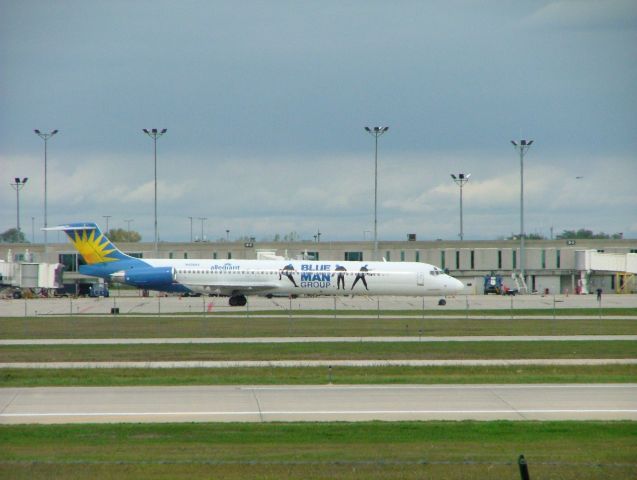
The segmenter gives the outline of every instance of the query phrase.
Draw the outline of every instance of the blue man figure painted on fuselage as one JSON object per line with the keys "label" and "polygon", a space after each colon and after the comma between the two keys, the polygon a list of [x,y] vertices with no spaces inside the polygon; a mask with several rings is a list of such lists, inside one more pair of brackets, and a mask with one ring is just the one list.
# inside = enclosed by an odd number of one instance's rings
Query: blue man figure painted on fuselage
{"label": "blue man figure painted on fuselage", "polygon": [[293,279],[293,274],[295,271],[294,267],[291,263],[282,268],[279,272],[279,280],[283,279],[282,278],[282,275],[286,276],[294,285],[297,289],[299,287],[298,286],[294,278]]}
{"label": "blue man figure painted on fuselage", "polygon": [[337,289],[340,290],[342,285],[342,289],[345,290],[345,272],[347,271],[345,267],[337,264],[334,270],[335,270],[337,277]]}
{"label": "blue man figure painted on fuselage", "polygon": [[352,291],[360,279],[364,285],[366,290],[369,290],[365,277],[368,272],[369,272],[368,267],[368,265],[365,265],[361,267],[359,272],[356,276],[351,288]]}

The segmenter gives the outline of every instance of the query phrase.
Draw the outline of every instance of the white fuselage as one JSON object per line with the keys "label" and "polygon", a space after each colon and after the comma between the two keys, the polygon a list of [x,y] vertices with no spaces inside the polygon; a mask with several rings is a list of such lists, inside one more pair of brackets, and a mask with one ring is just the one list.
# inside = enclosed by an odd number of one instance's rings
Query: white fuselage
{"label": "white fuselage", "polygon": [[354,294],[377,295],[438,296],[458,293],[464,286],[460,281],[446,274],[437,267],[425,263],[403,262],[373,262],[286,260],[173,260],[145,259],[145,263],[155,267],[173,267],[176,282],[195,292],[222,295],[247,295],[251,294],[270,295],[350,295]]}

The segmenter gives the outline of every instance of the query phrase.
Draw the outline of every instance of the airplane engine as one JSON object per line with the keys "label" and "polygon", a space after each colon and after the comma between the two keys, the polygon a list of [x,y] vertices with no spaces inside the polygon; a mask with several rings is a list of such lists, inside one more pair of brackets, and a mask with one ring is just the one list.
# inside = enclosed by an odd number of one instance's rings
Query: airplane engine
{"label": "airplane engine", "polygon": [[[149,289],[165,287],[175,283],[176,277],[175,269],[172,267],[149,267],[147,268],[134,268],[123,272],[123,279],[124,283],[142,288],[151,288]],[[122,277],[122,272],[118,272],[112,276],[115,281],[116,276]]]}

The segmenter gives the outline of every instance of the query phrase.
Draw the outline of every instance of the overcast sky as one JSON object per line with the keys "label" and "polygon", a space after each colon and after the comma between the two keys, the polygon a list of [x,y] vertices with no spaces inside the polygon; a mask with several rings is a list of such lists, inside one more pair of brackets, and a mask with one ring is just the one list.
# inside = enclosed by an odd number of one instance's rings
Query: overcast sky
{"label": "overcast sky", "polygon": [[[30,178],[20,197],[22,227],[30,240],[34,216],[37,242],[43,239],[44,144],[32,130],[60,130],[48,143],[48,224],[90,220],[126,229],[126,218],[147,242],[153,239],[153,143],[141,128],[168,128],[158,143],[159,235],[166,242],[190,239],[190,217],[206,217],[203,234],[208,238],[253,236],[260,240],[294,231],[309,240],[320,229],[323,240],[361,240],[373,230],[374,140],[362,127],[389,124],[390,130],[379,139],[379,239],[405,239],[407,233],[416,233],[419,239],[457,239],[459,230],[459,191],[449,173],[472,173],[464,192],[464,239],[492,239],[519,232],[520,163],[510,139],[529,138],[535,141],[525,158],[525,231],[547,235],[581,227],[637,238],[637,3],[633,0],[421,1],[94,1],[0,0],[0,223],[0,232],[16,225],[16,198],[9,181],[16,176]],[[194,234],[199,237],[202,223],[195,219]]]}

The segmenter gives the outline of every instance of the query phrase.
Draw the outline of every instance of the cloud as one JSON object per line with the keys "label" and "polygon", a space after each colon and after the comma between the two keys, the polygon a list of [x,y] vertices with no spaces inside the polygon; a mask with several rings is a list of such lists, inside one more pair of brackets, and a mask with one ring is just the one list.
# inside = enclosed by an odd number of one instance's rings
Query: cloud
{"label": "cloud", "polygon": [[[159,159],[158,208],[161,236],[164,240],[189,238],[189,217],[206,217],[206,237],[221,238],[227,228],[238,234],[263,238],[296,231],[304,238],[311,238],[319,228],[325,234],[324,239],[360,239],[373,225],[373,165],[369,154],[299,155],[256,156],[211,152],[209,156],[223,160],[165,154]],[[519,171],[511,154],[468,156],[465,151],[453,153],[385,153],[379,164],[379,231],[385,239],[401,239],[408,233],[416,233],[423,238],[455,238],[457,234],[459,190],[448,172],[464,170],[473,174],[463,190],[465,231],[467,238],[495,238],[519,230]],[[629,171],[633,161],[629,157],[579,158],[575,163],[568,157],[539,158],[536,154],[532,162],[525,163],[525,208],[527,231],[547,234],[552,225],[557,230],[586,227],[594,230],[634,232],[634,208],[637,198],[631,175],[617,175]],[[111,225],[122,226],[124,218],[133,218],[135,228],[147,238],[152,237],[154,183],[152,179],[152,164],[138,162],[126,155],[106,155],[83,152],[52,161],[49,172],[49,224],[80,220],[102,220],[103,215],[112,215]],[[42,163],[39,157],[0,158],[9,174],[31,177],[21,196],[23,222],[28,216],[42,217]],[[0,212],[8,229],[15,220],[15,195],[9,188],[0,189]],[[572,166],[598,163],[605,168],[581,170]]]}
{"label": "cloud", "polygon": [[[508,140],[523,134],[536,139],[525,172],[525,211],[529,230],[572,227],[628,231],[634,220],[635,189],[629,179],[635,178],[637,79],[635,39],[636,8],[634,0],[507,2],[403,2],[400,9],[386,2],[331,2],[309,7],[298,2],[132,2],[25,1],[8,3],[0,19],[0,67],[4,75],[0,99],[0,172],[31,178],[21,195],[22,218],[43,217],[42,145],[32,128],[61,130],[49,146],[49,222],[110,218],[116,224],[129,217],[145,238],[152,237],[154,193],[152,143],[141,131],[142,127],[168,127],[158,151],[158,212],[162,239],[188,239],[191,217],[208,217],[209,236],[223,236],[226,228],[258,237],[294,230],[310,239],[319,227],[332,239],[358,238],[373,225],[373,140],[361,127],[377,123],[391,126],[379,145],[378,219],[383,238],[403,238],[407,232],[433,238],[457,238],[459,189],[448,176],[453,172],[474,173],[464,191],[464,224],[467,238],[493,238],[519,229],[519,164]],[[5,182],[0,191],[0,228],[14,225],[16,195]]]}
{"label": "cloud", "polygon": [[633,0],[559,0],[550,2],[532,14],[525,22],[527,26],[554,29],[576,29],[581,30],[600,29],[607,30],[637,27],[637,6]]}

